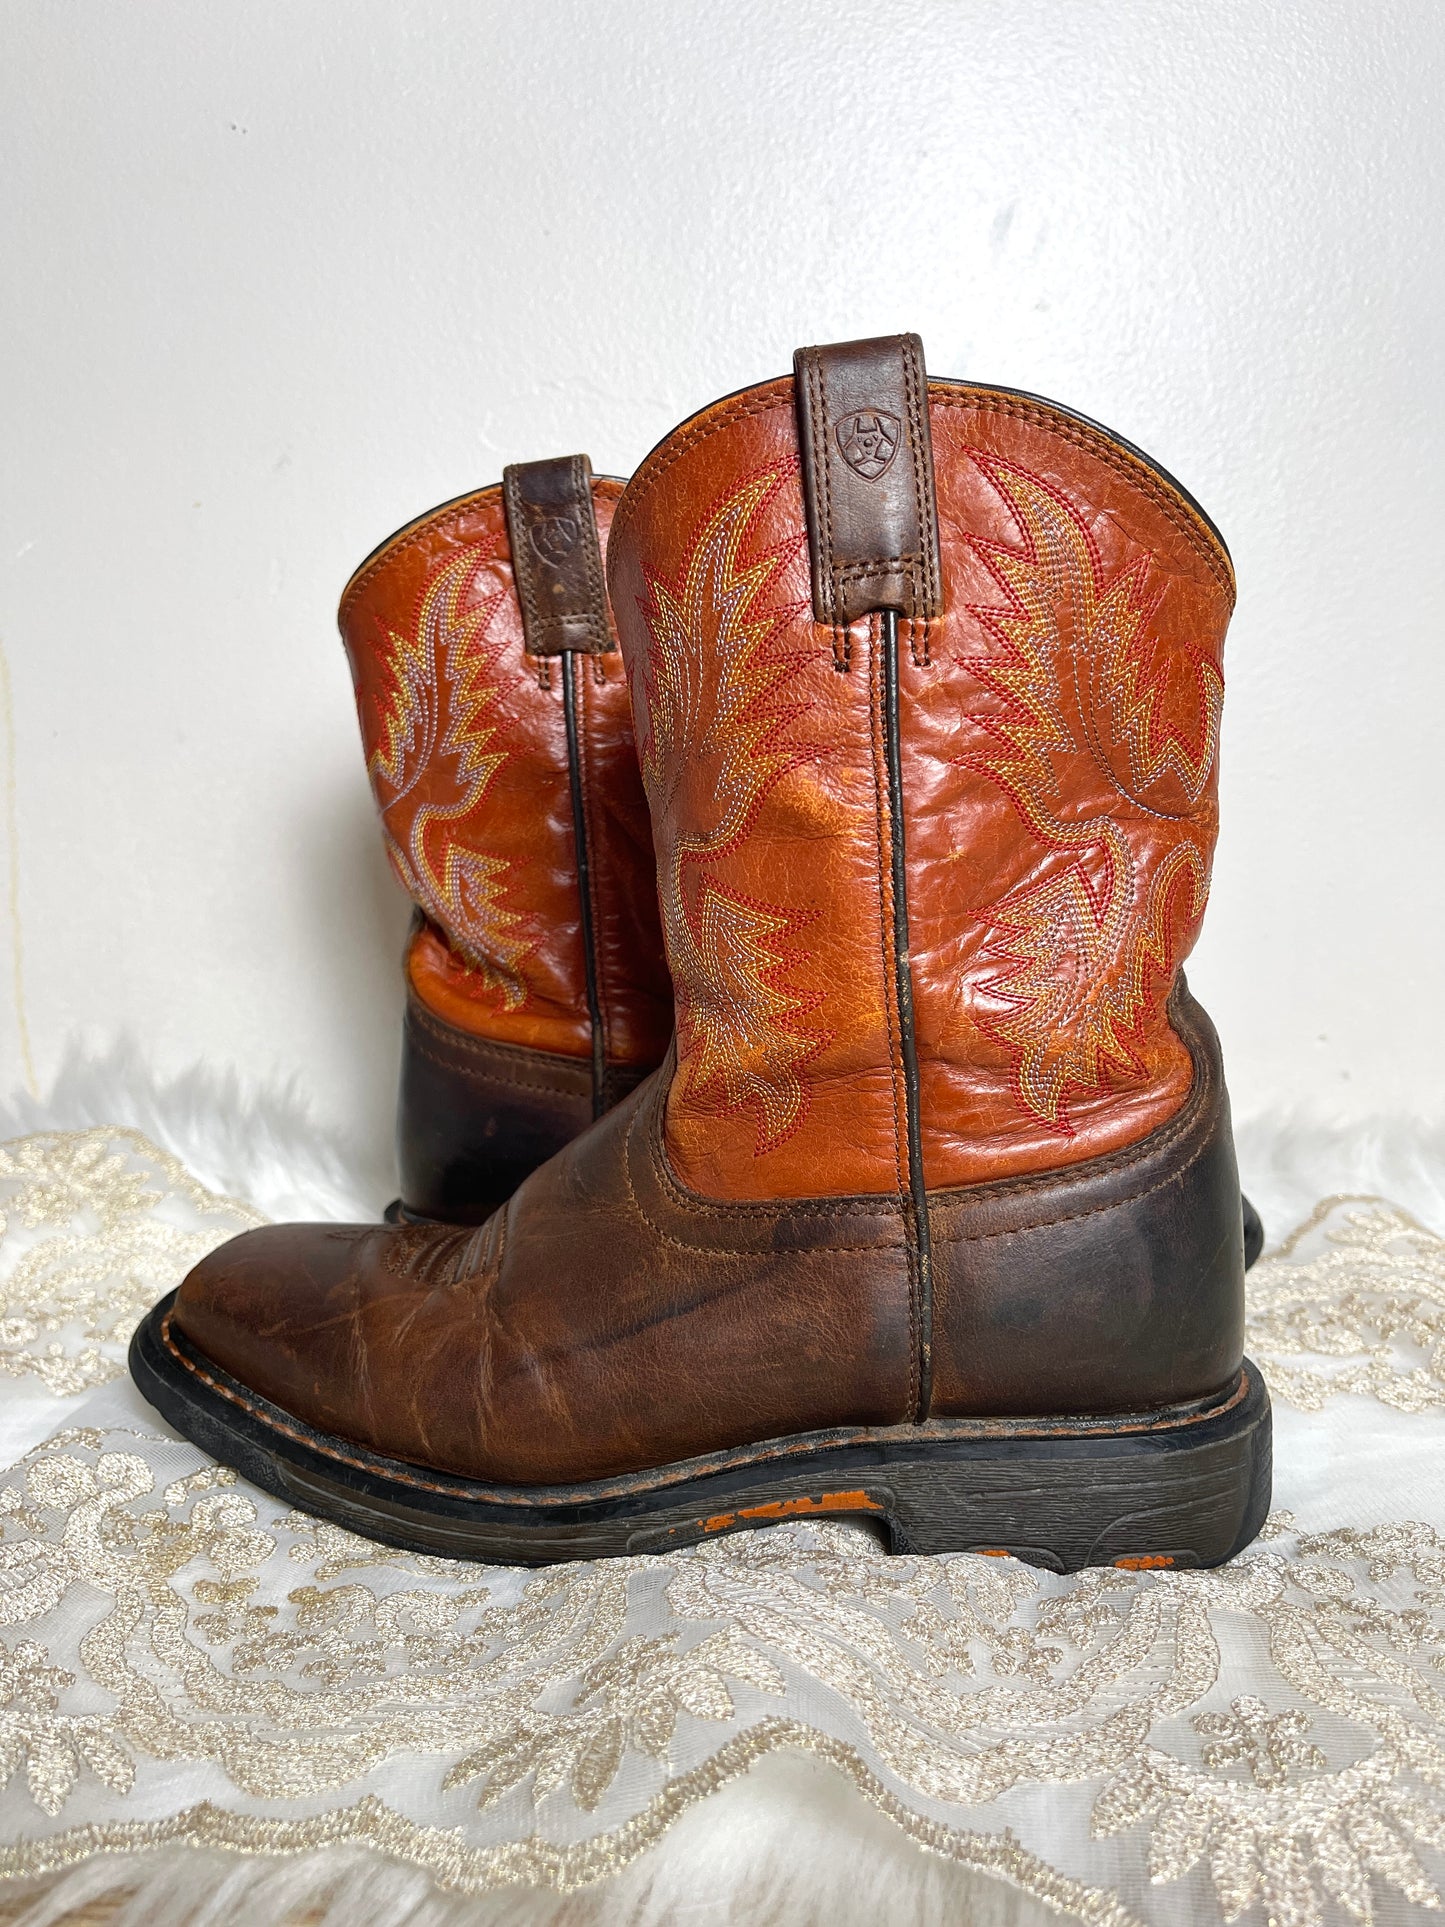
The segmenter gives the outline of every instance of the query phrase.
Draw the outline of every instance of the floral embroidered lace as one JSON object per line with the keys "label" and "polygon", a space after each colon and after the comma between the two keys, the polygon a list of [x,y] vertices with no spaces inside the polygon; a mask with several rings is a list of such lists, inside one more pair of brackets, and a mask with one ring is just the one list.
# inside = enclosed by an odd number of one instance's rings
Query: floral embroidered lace
{"label": "floral embroidered lace", "polygon": [[401,1554],[287,1510],[168,1434],[124,1378],[124,1347],[136,1319],[199,1255],[260,1217],[205,1188],[136,1131],[99,1129],[29,1136],[0,1150],[0,1458],[18,1454],[0,1489],[0,1877],[32,1875],[180,1841],[267,1855],[362,1841],[462,1892],[522,1881],[566,1890],[627,1863],[686,1809],[767,1752],[798,1747],[830,1761],[917,1839],[1010,1881],[1067,1914],[1120,1921],[1390,1919],[1440,1904],[1445,1842],[1445,1241],[1377,1199],[1332,1199],[1252,1274],[1250,1343],[1277,1399],[1278,1510],[1260,1543],[1227,1569],[1205,1573],[1094,1571],[1063,1579],[999,1558],[890,1559],[863,1527],[793,1523],[672,1554],[528,1572]]}

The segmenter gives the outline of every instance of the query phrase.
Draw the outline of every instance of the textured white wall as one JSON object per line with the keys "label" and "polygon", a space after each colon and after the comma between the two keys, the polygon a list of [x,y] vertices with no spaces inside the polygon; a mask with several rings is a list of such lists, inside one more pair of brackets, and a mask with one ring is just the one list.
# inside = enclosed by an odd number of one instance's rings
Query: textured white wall
{"label": "textured white wall", "polygon": [[395,524],[521,459],[585,446],[599,468],[625,472],[680,417],[722,392],[785,369],[795,344],[916,327],[935,370],[1030,388],[1104,420],[1154,454],[1205,502],[1232,544],[1242,592],[1228,651],[1223,827],[1212,912],[1191,975],[1224,1031],[1237,1110],[1441,1111],[1445,1041],[1432,1009],[1445,930],[1440,781],[1445,585],[1445,249],[1445,13],[1432,1],[1258,0],[536,0],[464,5],[432,0],[9,1],[0,15],[1,638],[10,676],[0,899],[0,1085],[52,1079],[73,1036],[95,1049],[126,1032],[168,1067],[208,1060],[264,1082],[294,1073],[318,1120],[375,1149],[389,1136],[403,910],[375,838],[333,608],[349,569]]}

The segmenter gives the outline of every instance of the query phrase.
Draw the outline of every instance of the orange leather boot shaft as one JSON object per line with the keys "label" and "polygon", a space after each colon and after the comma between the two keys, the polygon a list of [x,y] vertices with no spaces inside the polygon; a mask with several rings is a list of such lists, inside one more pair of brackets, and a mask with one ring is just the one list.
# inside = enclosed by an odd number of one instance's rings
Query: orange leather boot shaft
{"label": "orange leather boot shaft", "polygon": [[[424,1010],[473,1037],[564,1056],[641,1069],[659,1061],[671,1028],[670,997],[658,930],[650,831],[637,767],[622,660],[603,615],[589,633],[557,634],[545,610],[524,616],[503,488],[495,485],[439,507],[390,538],[358,571],[343,594],[338,621],[350,661],[368,769],[392,865],[422,914],[406,957],[409,984]],[[539,553],[566,553],[580,537],[564,512],[526,524]],[[597,537],[604,549],[621,482],[591,478]],[[595,979],[589,991],[588,938]]]}
{"label": "orange leather boot shaft", "polygon": [[[917,1190],[917,1157],[929,1192],[1073,1164],[1136,1143],[1180,1110],[1191,1088],[1191,1056],[1168,1019],[1169,993],[1203,916],[1215,836],[1222,644],[1233,601],[1233,571],[1217,532],[1180,488],[1127,444],[1057,406],[1004,390],[934,379],[911,448],[931,442],[937,543],[928,562],[898,554],[819,573],[818,544],[846,538],[842,507],[806,472],[793,379],[782,378],[716,403],[665,439],[630,482],[612,530],[608,568],[652,814],[666,942],[677,998],[677,1067],[666,1105],[666,1148],[682,1182],[709,1197],[762,1199]],[[816,445],[867,485],[901,471],[899,416],[853,397],[815,424]],[[898,624],[896,697],[889,699],[882,617],[864,613],[872,596],[929,612]],[[893,844],[903,855],[912,1013],[900,1009]],[[910,1154],[905,1027],[916,1053],[916,1159]],[[898,796],[890,795],[886,731],[896,717]],[[819,488],[812,550],[804,485]]]}

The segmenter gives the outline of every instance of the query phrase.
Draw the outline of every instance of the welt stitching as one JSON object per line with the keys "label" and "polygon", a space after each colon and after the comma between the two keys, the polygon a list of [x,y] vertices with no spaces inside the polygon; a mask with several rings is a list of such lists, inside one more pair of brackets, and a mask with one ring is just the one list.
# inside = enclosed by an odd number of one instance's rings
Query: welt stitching
{"label": "welt stitching", "polygon": [[[396,1483],[420,1490],[455,1496],[470,1482],[459,1477],[447,1482],[424,1479],[379,1454],[365,1457],[341,1451],[313,1430],[310,1434],[272,1415],[237,1391],[226,1386],[180,1351],[171,1335],[168,1313],[162,1325],[162,1335],[166,1348],[182,1367],[207,1385],[217,1394],[250,1414],[269,1429],[292,1439],[317,1455],[375,1474],[380,1464],[385,1466],[384,1476]],[[509,1500],[497,1493],[487,1503],[506,1504]],[[627,1488],[614,1487],[619,1492]]]}
{"label": "welt stitching", "polygon": [[[1106,436],[1038,407],[981,389],[962,395],[949,393],[940,378],[934,378],[943,392],[930,391],[929,404],[1001,414],[1036,423],[1088,452],[1149,497],[1168,518],[1232,600],[1236,587],[1232,570],[1223,559],[1215,541],[1193,513],[1152,471]],[[621,510],[630,518],[673,463],[693,447],[740,420],[788,406],[785,399],[772,395],[734,403],[695,427],[642,465],[627,491]]]}
{"label": "welt stitching", "polygon": [[[168,1352],[187,1371],[211,1388],[213,1392],[249,1413],[269,1429],[291,1439],[320,1455],[364,1471],[375,1472],[377,1459],[364,1458],[340,1451],[317,1436],[310,1437],[296,1427],[276,1418],[242,1395],[223,1384],[181,1352],[171,1336],[169,1314],[162,1325],[162,1337]],[[435,1493],[454,1494],[457,1486],[423,1479],[392,1466],[386,1475],[398,1483]]]}
{"label": "welt stitching", "polygon": [[[466,1497],[466,1487],[483,1483],[458,1476],[449,1481],[427,1480],[378,1454],[362,1457],[339,1450],[314,1430],[309,1434],[273,1416],[240,1393],[229,1388],[182,1353],[171,1335],[171,1312],[161,1324],[161,1337],[167,1351],[183,1368],[229,1402],[246,1411],[267,1429],[292,1439],[315,1454],[375,1475],[384,1466],[382,1474],[394,1483],[454,1497]],[[612,1497],[640,1489],[633,1483],[584,1482],[565,1489],[584,1494],[571,1504]],[[1242,1373],[1240,1388],[1230,1400],[1216,1404],[1177,1422],[1180,1426],[1202,1422],[1230,1410],[1242,1398],[1247,1381]],[[480,1503],[532,1505],[549,1501],[513,1498],[492,1488],[489,1497]],[[704,1467],[725,1470],[727,1454],[703,1456],[702,1464],[692,1478],[709,1476]],[[686,1485],[685,1478],[642,1487],[644,1491],[666,1491],[670,1485]],[[741,1459],[742,1464],[766,1462],[760,1453],[758,1459]],[[1165,1425],[1147,1425],[1135,1429],[1164,1430]],[[1047,1432],[1022,1436],[1050,1436]]]}

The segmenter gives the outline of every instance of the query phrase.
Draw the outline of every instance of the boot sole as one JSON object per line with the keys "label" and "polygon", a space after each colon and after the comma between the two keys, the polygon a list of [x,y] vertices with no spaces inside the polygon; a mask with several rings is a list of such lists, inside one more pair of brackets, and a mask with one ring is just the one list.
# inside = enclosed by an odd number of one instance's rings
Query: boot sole
{"label": "boot sole", "polygon": [[938,1420],[927,1424],[804,1433],[615,1478],[568,1486],[491,1486],[397,1461],[313,1429],[229,1377],[171,1327],[172,1294],[149,1313],[131,1341],[130,1370],[141,1392],[177,1431],[272,1495],[360,1534],[416,1552],[495,1563],[532,1565],[609,1556],[655,1554],[789,1518],[826,1516],[872,1522],[894,1553],[1005,1553],[1058,1573],[1093,1565],[1171,1569],[1216,1566],[1247,1546],[1265,1520],[1271,1491],[1271,1418],[1268,1394],[1258,1370],[1247,1360],[1234,1386],[1214,1399],[1135,1415],[1047,1420]]}

